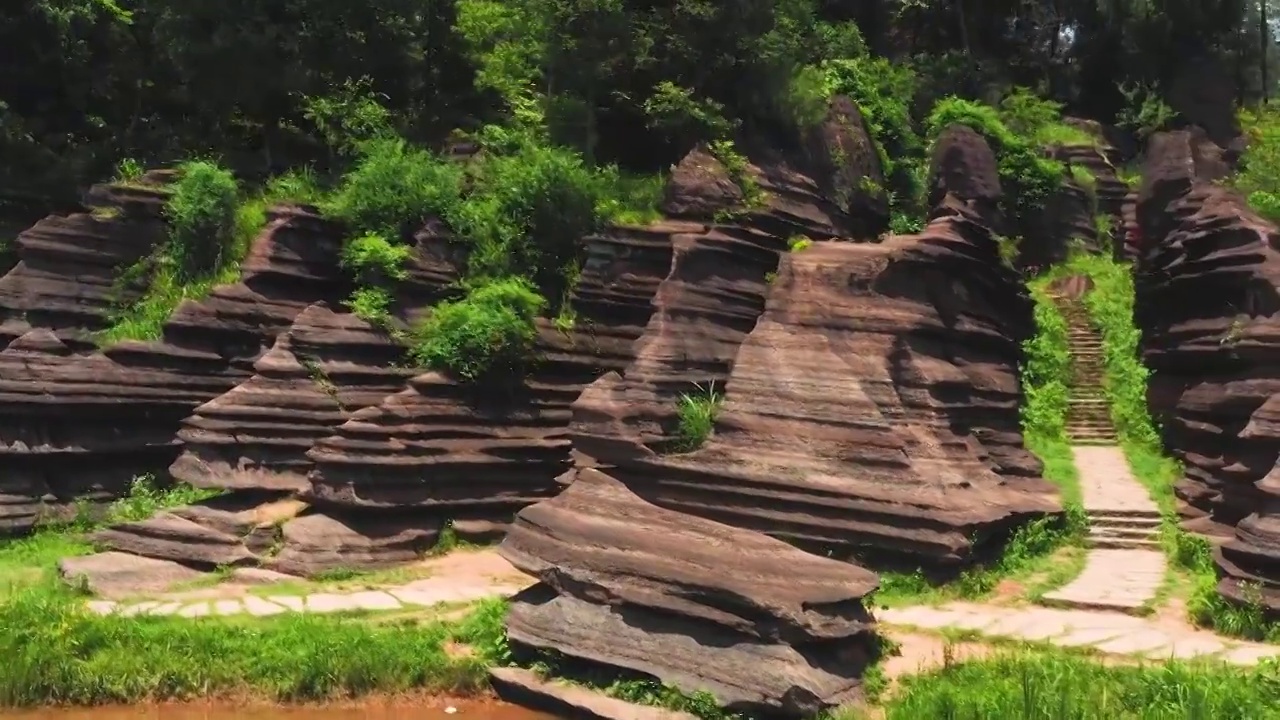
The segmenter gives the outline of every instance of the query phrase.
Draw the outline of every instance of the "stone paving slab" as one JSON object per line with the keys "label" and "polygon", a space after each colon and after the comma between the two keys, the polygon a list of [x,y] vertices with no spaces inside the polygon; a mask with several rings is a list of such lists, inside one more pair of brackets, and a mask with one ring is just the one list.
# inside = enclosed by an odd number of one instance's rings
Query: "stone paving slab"
{"label": "stone paving slab", "polygon": [[1130,610],[1138,609],[1155,597],[1164,581],[1166,570],[1165,554],[1157,551],[1128,549],[1094,549],[1087,554],[1085,568],[1075,580],[1058,590],[1044,595],[1043,599],[1046,603],[1061,604],[1084,608]]}
{"label": "stone paving slab", "polygon": [[1105,654],[1137,656],[1156,660],[1206,658],[1242,665],[1253,665],[1266,658],[1280,657],[1280,646],[1241,641],[1198,630],[1162,627],[1150,620],[1114,612],[1075,609],[1021,608],[986,606],[967,603],[952,603],[941,607],[918,606],[878,610],[875,614],[880,623],[936,630],[952,629],[974,631],[985,636],[1035,642],[1046,642],[1061,647],[1092,649]]}
{"label": "stone paving slab", "polygon": [[87,601],[86,608],[96,614],[129,617],[143,615],[194,618],[248,614],[259,618],[291,612],[327,613],[361,611],[375,612],[399,610],[407,607],[431,607],[448,603],[472,602],[491,597],[506,597],[519,592],[524,587],[513,584],[458,583],[454,581],[428,578],[385,590],[364,590],[348,592],[320,592],[297,596],[276,595],[264,597],[249,595],[240,598],[178,602],[144,601],[129,603],[101,600]]}
{"label": "stone paving slab", "polygon": [[1072,451],[1075,465],[1079,473],[1083,504],[1086,511],[1117,513],[1159,513],[1159,509],[1145,488],[1133,476],[1123,452],[1118,446],[1073,446]]}

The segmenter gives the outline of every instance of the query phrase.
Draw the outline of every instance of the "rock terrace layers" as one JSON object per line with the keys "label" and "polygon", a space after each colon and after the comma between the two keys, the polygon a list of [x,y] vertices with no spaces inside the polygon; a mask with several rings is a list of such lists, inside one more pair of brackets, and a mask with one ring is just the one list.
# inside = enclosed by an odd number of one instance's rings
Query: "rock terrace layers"
{"label": "rock terrace layers", "polygon": [[[53,512],[69,509],[73,499],[108,500],[121,494],[135,475],[164,470],[177,456],[176,431],[194,408],[224,393],[251,375],[252,365],[277,333],[289,327],[296,315],[317,299],[336,299],[339,289],[337,258],[340,236],[336,229],[305,208],[275,209],[243,262],[241,282],[217,287],[205,300],[183,302],[166,323],[162,342],[121,341],[102,353],[81,354],[46,328],[30,330],[0,352],[0,462],[6,470],[0,481],[0,532],[23,532],[45,508]],[[21,264],[5,278],[25,272]]]}
{"label": "rock terrace layers", "polygon": [[1147,397],[1154,417],[1162,428],[1165,446],[1185,466],[1185,478],[1176,485],[1184,528],[1210,536],[1221,544],[1215,554],[1222,576],[1219,590],[1231,600],[1259,600],[1271,610],[1280,610],[1280,421],[1280,373],[1276,371],[1280,340],[1280,232],[1253,213],[1237,195],[1211,181],[1222,171],[1216,151],[1190,131],[1158,134],[1150,143],[1138,216],[1146,245],[1137,265],[1135,320],[1143,332],[1143,358],[1152,373]]}
{"label": "rock terrace layers", "polygon": [[[874,554],[877,560],[951,571],[974,561],[1027,521],[1060,510],[1052,486],[1039,478],[1040,464],[1022,445],[1018,407],[1020,340],[1031,332],[1031,305],[1015,274],[1000,264],[990,231],[975,219],[974,199],[951,194],[921,236],[894,238],[879,244],[821,242],[788,255],[768,288],[769,301],[760,320],[718,309],[749,297],[750,254],[739,246],[696,238],[686,251],[678,243],[673,272],[656,296],[657,312],[626,374],[609,373],[587,389],[575,405],[574,446],[613,469],[609,472],[649,502],[773,535],[808,547],[845,554]],[[724,404],[711,441],[694,453],[672,456],[677,396],[697,382],[726,379]],[[706,261],[681,263],[699,250],[708,254]],[[737,253],[738,261],[719,260],[712,252]],[[719,310],[701,318],[692,311]]]}
{"label": "rock terrace layers", "polygon": [[400,367],[404,348],[351,313],[337,314],[321,303],[304,309],[288,331],[278,337],[272,349],[254,363],[255,375],[232,390],[197,408],[178,435],[185,451],[169,470],[176,479],[201,487],[225,490],[301,491],[309,487],[307,476],[313,466],[305,455],[315,442],[329,435],[352,414],[402,389],[412,372]]}
{"label": "rock terrace layers", "polygon": [[875,575],[855,566],[808,554],[766,536],[655,507],[603,472],[587,469],[562,495],[521,511],[500,550],[518,568],[537,577],[541,583],[515,596],[508,619],[508,637],[517,651],[551,651],[565,657],[656,678],[687,692],[708,691],[731,712],[794,717],[810,716],[858,697],[862,670],[874,659],[878,645],[861,598],[876,587]]}
{"label": "rock terrace layers", "polygon": [[140,285],[121,285],[116,278],[166,240],[166,228],[161,212],[168,195],[162,188],[103,185],[93,187],[85,201],[92,208],[65,216],[52,214],[18,235],[12,246],[19,262],[0,278],[0,348],[33,328],[52,328],[61,340],[77,351],[92,348],[90,333],[106,326],[113,308],[137,299],[144,288]]}

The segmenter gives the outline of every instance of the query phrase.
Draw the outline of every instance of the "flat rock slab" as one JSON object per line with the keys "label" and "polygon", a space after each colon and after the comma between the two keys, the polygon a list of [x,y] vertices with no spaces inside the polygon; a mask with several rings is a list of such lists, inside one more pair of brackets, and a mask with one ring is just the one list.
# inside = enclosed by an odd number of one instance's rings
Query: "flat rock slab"
{"label": "flat rock slab", "polygon": [[1158,551],[1125,549],[1093,549],[1086,555],[1086,567],[1077,578],[1059,590],[1044,595],[1043,600],[1048,604],[1089,609],[1114,610],[1131,613],[1155,598],[1166,575],[1166,560],[1164,554]]}
{"label": "flat rock slab", "polygon": [[535,673],[526,669],[503,667],[490,670],[490,681],[495,691],[502,700],[532,709],[575,720],[697,720],[692,714],[632,704],[583,687],[543,679]]}
{"label": "flat rock slab", "polygon": [[71,583],[85,582],[90,591],[101,598],[116,599],[134,596],[163,593],[178,585],[192,582],[203,578],[206,574],[172,561],[154,559],[120,552],[112,551],[83,556],[65,558],[58,563],[59,573],[64,580]]}

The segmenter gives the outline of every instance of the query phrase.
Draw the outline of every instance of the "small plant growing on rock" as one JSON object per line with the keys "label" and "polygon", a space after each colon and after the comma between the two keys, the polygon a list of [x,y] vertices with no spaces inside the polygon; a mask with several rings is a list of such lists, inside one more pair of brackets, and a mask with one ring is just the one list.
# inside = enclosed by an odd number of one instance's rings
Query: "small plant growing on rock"
{"label": "small plant growing on rock", "polygon": [[136,182],[141,179],[145,172],[141,164],[136,160],[132,158],[124,158],[116,164],[114,182],[119,183],[129,183]]}
{"label": "small plant growing on rock", "polygon": [[723,394],[716,390],[714,380],[705,387],[700,384],[695,384],[696,392],[683,394],[679,397],[677,408],[679,422],[677,430],[678,441],[677,446],[682,452],[688,452],[696,449],[704,443],[712,433],[715,421],[723,401]]}
{"label": "small plant growing on rock", "polygon": [[808,248],[812,245],[812,241],[808,238],[803,236],[794,236],[787,241],[791,252],[800,252]]}

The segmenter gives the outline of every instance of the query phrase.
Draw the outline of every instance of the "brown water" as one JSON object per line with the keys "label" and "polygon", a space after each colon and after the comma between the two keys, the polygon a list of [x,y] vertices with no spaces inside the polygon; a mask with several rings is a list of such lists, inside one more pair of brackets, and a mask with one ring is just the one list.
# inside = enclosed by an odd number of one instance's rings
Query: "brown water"
{"label": "brown water", "polygon": [[516,706],[490,701],[462,701],[452,704],[456,711],[448,714],[446,704],[409,703],[399,704],[392,703],[329,707],[321,706],[288,707],[284,706],[238,706],[226,704],[175,704],[81,708],[51,708],[17,711],[0,711],[0,718],[7,720],[556,720],[553,716],[533,712]]}

